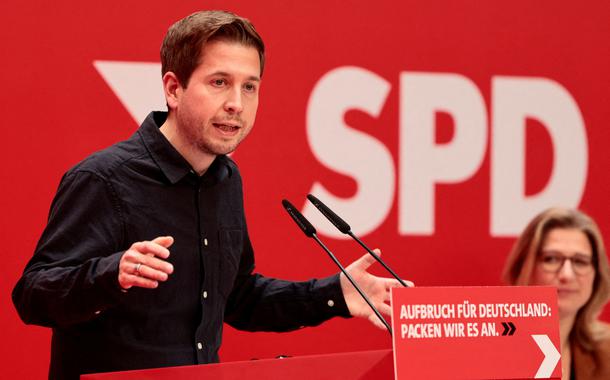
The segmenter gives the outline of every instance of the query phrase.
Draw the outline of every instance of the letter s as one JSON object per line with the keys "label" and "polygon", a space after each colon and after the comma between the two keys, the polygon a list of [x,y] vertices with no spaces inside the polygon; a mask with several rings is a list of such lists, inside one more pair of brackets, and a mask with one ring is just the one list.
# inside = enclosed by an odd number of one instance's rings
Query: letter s
{"label": "letter s", "polygon": [[[307,109],[307,135],[309,144],[315,157],[327,167],[339,173],[352,177],[357,182],[357,191],[353,197],[345,199],[334,196],[319,182],[314,183],[310,192],[319,198],[351,225],[354,233],[363,235],[373,231],[385,220],[392,207],[395,185],[395,170],[392,155],[384,144],[369,135],[349,127],[344,121],[344,114],[351,109],[361,110],[375,117],[380,114],[391,87],[385,79],[367,70],[356,67],[340,67],[325,74],[315,86],[310,97]],[[328,236],[339,238],[346,236],[338,231],[308,202],[303,210],[303,214],[314,223],[320,232]]]}

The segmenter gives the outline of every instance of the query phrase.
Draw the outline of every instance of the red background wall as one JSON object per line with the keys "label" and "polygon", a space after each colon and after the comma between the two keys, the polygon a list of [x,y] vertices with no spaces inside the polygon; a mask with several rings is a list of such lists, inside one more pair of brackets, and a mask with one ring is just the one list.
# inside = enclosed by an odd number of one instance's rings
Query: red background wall
{"label": "red background wall", "polygon": [[[5,378],[45,378],[48,364],[50,330],[24,325],[18,318],[10,300],[11,291],[29,257],[44,226],[48,209],[62,173],[85,156],[131,135],[138,126],[93,65],[96,60],[158,62],[159,45],[170,23],[198,9],[229,9],[252,20],[267,44],[268,55],[256,128],[234,156],[242,169],[251,236],[257,253],[258,270],[266,275],[292,279],[326,276],[336,271],[325,255],[298,231],[279,205],[282,198],[288,198],[300,208],[313,183],[320,180],[337,197],[350,198],[357,190],[355,179],[337,173],[316,159],[307,141],[305,113],[313,87],[325,73],[340,66],[357,66],[375,73],[390,83],[391,89],[379,117],[347,113],[345,122],[383,142],[398,166],[399,106],[400,72],[454,73],[470,78],[481,92],[491,121],[491,81],[494,76],[546,77],[561,84],[577,103],[585,123],[588,143],[588,171],[580,207],[596,218],[608,241],[610,234],[610,207],[608,199],[610,157],[608,153],[610,108],[609,2],[595,0],[580,6],[568,1],[383,1],[367,2],[321,1],[182,1],[173,3],[144,1],[56,2],[6,0],[0,6],[2,110],[2,222],[3,262],[0,279],[0,324],[5,332],[0,350]],[[515,238],[490,236],[490,148],[488,144],[482,166],[466,181],[436,187],[435,233],[427,237],[398,234],[397,189],[392,209],[381,225],[363,239],[372,245],[382,247],[385,257],[402,276],[422,285],[498,285],[502,264]],[[228,360],[387,348],[391,346],[386,332],[377,330],[362,320],[333,320],[318,328],[286,334],[241,333],[227,328],[221,358]],[[554,157],[551,140],[543,127],[528,128],[526,159],[526,190],[531,195],[545,188]],[[360,250],[352,241],[324,239],[346,264],[360,255]],[[440,117],[437,132],[441,143],[451,140],[451,122]]]}

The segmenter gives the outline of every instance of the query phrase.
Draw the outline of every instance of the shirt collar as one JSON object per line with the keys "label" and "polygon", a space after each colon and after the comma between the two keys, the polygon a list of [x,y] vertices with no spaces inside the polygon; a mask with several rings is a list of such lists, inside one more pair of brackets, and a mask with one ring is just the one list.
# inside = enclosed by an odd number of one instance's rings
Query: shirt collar
{"label": "shirt collar", "polygon": [[[167,117],[167,112],[154,111],[149,114],[144,121],[138,131],[144,144],[149,152],[153,160],[171,184],[175,184],[187,175],[194,172],[191,166],[171,144],[159,130],[160,126],[164,123]],[[219,155],[214,161],[202,177],[211,177],[212,182],[216,183],[232,176],[235,165],[233,161],[224,155]]]}

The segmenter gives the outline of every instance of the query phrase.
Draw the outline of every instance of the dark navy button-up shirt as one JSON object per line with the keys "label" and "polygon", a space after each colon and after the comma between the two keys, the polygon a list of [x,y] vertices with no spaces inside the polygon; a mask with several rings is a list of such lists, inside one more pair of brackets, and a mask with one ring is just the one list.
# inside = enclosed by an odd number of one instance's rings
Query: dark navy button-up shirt
{"label": "dark navy button-up shirt", "polygon": [[[349,316],[337,276],[297,283],[263,277],[254,273],[254,258],[244,215],[241,177],[237,165],[227,156],[218,156],[203,176],[198,176],[158,129],[166,119],[166,113],[156,112],[150,114],[135,134],[129,139],[92,155],[67,172],[62,179],[52,204],[47,224],[35,252],[13,292],[13,301],[24,322],[53,328],[51,355],[50,378],[75,379],[82,373],[100,372],[217,362],[221,342],[223,321],[243,330],[285,331],[318,324],[334,316]],[[156,289],[133,288],[123,293],[118,285],[118,264],[121,256],[133,243],[167,235],[174,236],[169,260],[175,271]]]}

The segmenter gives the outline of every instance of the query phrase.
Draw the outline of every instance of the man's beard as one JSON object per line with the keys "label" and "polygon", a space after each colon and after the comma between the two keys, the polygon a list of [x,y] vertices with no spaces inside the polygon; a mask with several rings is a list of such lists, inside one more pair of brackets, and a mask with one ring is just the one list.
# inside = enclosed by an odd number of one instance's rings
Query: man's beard
{"label": "man's beard", "polygon": [[240,136],[239,139],[233,142],[217,143],[204,138],[197,139],[196,144],[197,148],[201,151],[207,154],[220,155],[225,155],[230,153],[234,151],[243,140],[244,136]]}
{"label": "man's beard", "polygon": [[[188,115],[184,115],[188,117],[182,118],[179,117],[179,121],[182,126],[181,130],[186,140],[191,142],[191,145],[204,154],[219,155],[225,155],[233,152],[249,133],[250,129],[239,117],[217,117],[207,121],[207,125],[199,125],[197,129],[192,126],[197,125],[198,121]],[[222,137],[215,139],[210,136],[216,133],[214,123],[222,123],[227,122],[237,123],[240,127],[236,135],[229,139],[224,141]],[[206,128],[210,128],[206,133]]]}

